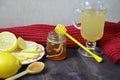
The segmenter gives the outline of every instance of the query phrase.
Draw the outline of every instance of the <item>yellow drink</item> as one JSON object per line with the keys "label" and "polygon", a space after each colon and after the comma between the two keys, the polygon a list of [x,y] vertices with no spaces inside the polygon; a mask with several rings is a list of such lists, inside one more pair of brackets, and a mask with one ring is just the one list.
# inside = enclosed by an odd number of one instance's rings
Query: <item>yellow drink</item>
{"label": "yellow drink", "polygon": [[83,10],[81,13],[81,19],[82,17],[81,26],[82,24],[81,33],[82,37],[88,41],[93,42],[98,40],[103,36],[104,26],[105,18],[106,14],[106,10],[99,10],[89,9],[85,9],[87,10]]}

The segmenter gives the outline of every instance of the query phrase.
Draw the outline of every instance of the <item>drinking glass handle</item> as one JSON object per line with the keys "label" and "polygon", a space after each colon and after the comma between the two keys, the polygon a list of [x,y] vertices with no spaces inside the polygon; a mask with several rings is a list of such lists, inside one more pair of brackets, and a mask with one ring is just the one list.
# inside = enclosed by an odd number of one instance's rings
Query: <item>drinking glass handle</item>
{"label": "drinking glass handle", "polygon": [[[75,28],[79,29],[80,31],[80,24],[77,23],[77,20],[78,18],[80,23],[80,16],[81,10],[79,9],[75,9],[74,13],[73,22],[72,22]],[[78,15],[79,15],[79,16],[78,17]]]}

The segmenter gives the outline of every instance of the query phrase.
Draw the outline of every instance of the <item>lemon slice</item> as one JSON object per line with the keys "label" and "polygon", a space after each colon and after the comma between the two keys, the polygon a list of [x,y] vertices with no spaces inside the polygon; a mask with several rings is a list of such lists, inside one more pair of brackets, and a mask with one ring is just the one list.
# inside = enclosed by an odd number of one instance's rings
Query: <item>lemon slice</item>
{"label": "lemon slice", "polygon": [[5,31],[3,32],[1,32],[0,35],[0,51],[5,52],[10,52],[14,51],[17,47],[17,38],[16,37],[13,33]]}
{"label": "lemon slice", "polygon": [[34,53],[38,53],[42,52],[42,48],[40,47],[36,44],[32,45],[31,45],[25,49],[22,50],[22,52]]}
{"label": "lemon slice", "polygon": [[33,59],[39,57],[40,55],[40,53],[36,54],[32,53],[18,52],[14,52],[10,53],[12,54],[18,59],[22,62],[23,61],[25,61],[29,59]]}
{"label": "lemon slice", "polygon": [[23,38],[22,37],[18,37],[17,42],[18,40],[18,46],[20,49],[24,49],[28,46],[27,45]]}

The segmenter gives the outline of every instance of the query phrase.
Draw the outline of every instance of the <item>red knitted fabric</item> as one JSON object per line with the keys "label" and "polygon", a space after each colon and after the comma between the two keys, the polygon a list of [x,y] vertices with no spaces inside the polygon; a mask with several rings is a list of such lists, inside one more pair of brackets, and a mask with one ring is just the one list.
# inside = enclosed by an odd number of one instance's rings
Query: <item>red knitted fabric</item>
{"label": "red knitted fabric", "polygon": [[[100,46],[101,47],[105,54],[109,59],[115,63],[120,63],[120,23],[106,22],[105,25],[104,35],[102,39],[98,41],[97,40],[98,46]],[[18,37],[20,36],[26,40],[29,40],[34,41],[40,44],[45,45],[46,45],[46,41],[48,33],[49,32],[52,30],[54,30],[55,26],[54,25],[38,24],[33,24],[35,25],[19,26],[8,28],[0,28],[0,32],[5,31],[9,31],[13,33]],[[74,25],[68,25],[70,26],[66,26],[67,30],[67,32],[80,42],[83,44],[85,44],[85,40],[81,37],[80,33],[81,32],[72,26]],[[74,43],[74,42],[67,38],[67,47],[72,48],[73,48],[80,47]]]}
{"label": "red knitted fabric", "polygon": [[[1,27],[0,32],[5,31],[9,31],[13,33],[18,37],[21,36],[23,39],[28,40],[34,41],[40,44],[45,45],[46,45],[46,43],[48,32],[52,31],[53,29],[54,31],[55,26],[53,25],[39,24],[35,24],[33,25],[21,26],[17,27],[19,26],[15,27],[9,28],[2,28]],[[83,40],[80,34],[80,31],[73,27],[73,25],[66,27],[68,31],[67,32],[74,37],[83,44],[85,43],[85,42],[84,38]],[[68,38],[67,39],[67,47],[70,47],[75,48],[79,46],[77,45],[72,41]]]}
{"label": "red knitted fabric", "polygon": [[120,22],[118,23],[113,23],[107,22],[105,25],[104,35],[101,40],[98,41],[98,44],[102,49],[107,57],[115,63],[120,63]]}

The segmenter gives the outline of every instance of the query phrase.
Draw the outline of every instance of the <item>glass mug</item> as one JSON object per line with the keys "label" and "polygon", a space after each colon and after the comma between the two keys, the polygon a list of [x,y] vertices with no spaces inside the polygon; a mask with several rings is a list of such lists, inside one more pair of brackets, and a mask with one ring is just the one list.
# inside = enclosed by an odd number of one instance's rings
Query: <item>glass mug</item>
{"label": "glass mug", "polygon": [[[75,19],[73,23],[74,27],[77,27],[75,28],[80,29],[81,36],[86,40],[86,47],[94,52],[96,49],[96,41],[102,38],[104,31],[104,27],[106,15],[106,8],[102,2],[101,0],[85,0],[85,1],[81,3],[81,9],[76,9],[76,12],[80,14],[81,20],[81,27],[77,25]],[[89,55],[85,52],[81,54],[88,57],[90,57],[90,55]]]}
{"label": "glass mug", "polygon": [[66,37],[64,35],[60,35],[54,32],[55,31],[50,31],[48,34],[46,48],[46,57],[51,60],[61,60],[65,59],[67,55],[66,52]]}

